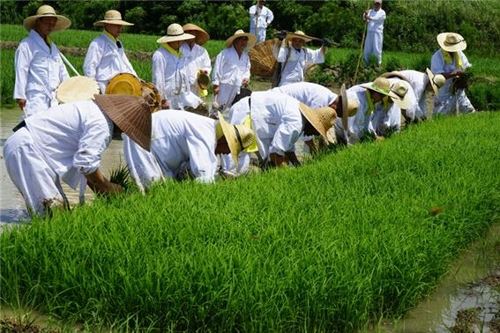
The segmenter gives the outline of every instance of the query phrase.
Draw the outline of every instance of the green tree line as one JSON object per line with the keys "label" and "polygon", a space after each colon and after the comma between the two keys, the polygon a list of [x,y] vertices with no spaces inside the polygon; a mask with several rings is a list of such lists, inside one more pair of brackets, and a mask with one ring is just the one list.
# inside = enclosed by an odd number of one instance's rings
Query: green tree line
{"label": "green tree line", "polygon": [[[140,33],[160,35],[164,34],[168,25],[175,22],[181,23],[192,22],[204,27],[216,39],[225,39],[240,28],[248,31],[249,19],[247,9],[255,2],[247,0],[215,1],[201,0],[163,1],[93,0],[80,1],[70,0],[45,1],[31,0],[27,1],[1,0],[0,22],[4,23],[21,24],[24,18],[35,13],[40,5],[47,3],[55,7],[58,12],[67,16],[72,20],[74,29],[94,29],[93,23],[103,17],[105,11],[109,9],[118,9],[127,20],[136,24],[127,31],[134,33]],[[384,49],[421,52],[434,50],[437,46],[435,37],[439,32],[452,31],[460,32],[466,39],[469,47],[475,53],[494,55],[500,47],[500,1],[490,0],[384,0],[383,7],[387,14],[384,38]],[[274,12],[275,18],[271,28],[275,30],[302,30],[314,36],[331,38],[343,47],[358,47],[362,39],[364,24],[361,18],[362,12],[371,6],[372,0],[332,0],[314,1],[276,0],[267,2],[267,6]]]}

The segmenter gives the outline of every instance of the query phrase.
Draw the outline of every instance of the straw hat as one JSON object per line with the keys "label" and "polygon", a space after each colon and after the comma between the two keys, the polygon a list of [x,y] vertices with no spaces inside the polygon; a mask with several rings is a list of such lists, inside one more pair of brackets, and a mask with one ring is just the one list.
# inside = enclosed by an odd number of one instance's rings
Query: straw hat
{"label": "straw hat", "polygon": [[382,94],[389,97],[391,90],[390,91],[391,85],[388,79],[383,77],[378,77],[372,82],[361,84],[362,88],[363,87]]}
{"label": "straw hat", "polygon": [[189,23],[182,26],[184,32],[188,31],[193,35],[195,36],[195,40],[196,44],[201,45],[205,44],[210,38],[209,34],[203,29],[195,24]]}
{"label": "straw hat", "polygon": [[123,20],[120,12],[116,10],[107,10],[104,16],[104,20],[101,20],[94,23],[94,26],[103,26],[106,24],[118,25],[127,26],[133,26],[134,24],[127,22]]}
{"label": "straw hat", "polygon": [[84,76],[74,76],[76,77],[71,77],[63,81],[56,90],[56,96],[57,100],[61,103],[66,103],[76,101],[91,100],[95,94],[99,94],[100,91],[97,83],[94,79]]}
{"label": "straw hat", "polygon": [[135,142],[148,151],[150,151],[151,135],[151,126],[152,122],[151,111],[151,106],[142,97],[109,95],[94,95],[95,102],[100,108],[113,122],[117,126]]}
{"label": "straw hat", "polygon": [[195,38],[195,36],[191,34],[185,33],[181,25],[177,24],[178,23],[173,23],[168,26],[166,35],[158,39],[157,42],[158,43],[162,44],[171,42],[187,40]]}
{"label": "straw hat", "polygon": [[336,111],[332,108],[328,107],[324,107],[313,109],[302,103],[301,102],[299,108],[302,114],[306,119],[327,142],[334,142],[331,136],[327,134],[329,129],[334,125],[334,121],[336,117]]}
{"label": "straw hat", "polygon": [[286,40],[289,41],[293,39],[294,38],[296,38],[304,40],[305,42],[309,42],[315,38],[307,35],[302,31],[299,30],[293,33],[292,32],[288,32],[286,36]]}
{"label": "straw hat", "polygon": [[409,88],[410,90],[410,85],[407,81],[400,80],[392,85],[391,88],[391,94],[389,95],[393,101],[399,108],[404,109],[408,109],[411,105],[411,101],[410,96],[408,93]]}
{"label": "straw hat", "polygon": [[218,112],[219,122],[229,147],[233,161],[238,165],[238,156],[240,152],[256,144],[256,140],[255,133],[248,127],[244,125],[233,125],[226,121],[223,116],[220,112]]}
{"label": "straw hat", "polygon": [[450,52],[455,52],[465,50],[467,46],[466,42],[462,36],[460,34],[451,32],[447,32],[443,33],[440,33],[437,37],[437,41],[440,47],[444,50]]}
{"label": "straw hat", "polygon": [[405,76],[398,71],[394,71],[390,72],[387,72],[380,75],[380,77],[389,78],[398,78],[402,80],[409,81]]}
{"label": "straw hat", "polygon": [[426,68],[426,72],[428,76],[429,80],[430,83],[435,95],[439,94],[438,93],[439,88],[440,88],[445,84],[446,80],[446,79],[442,74],[438,74],[436,75],[428,68]]}
{"label": "straw hat", "polygon": [[61,15],[57,15],[53,7],[49,5],[41,5],[37,10],[36,15],[30,16],[24,19],[23,25],[27,30],[31,30],[35,25],[37,19],[44,17],[56,17],[57,21],[53,31],[60,31],[66,29],[71,25],[71,21],[67,18]]}
{"label": "straw hat", "polygon": [[105,94],[123,95],[136,96],[141,96],[141,89],[142,89],[140,80],[134,75],[129,73],[121,73],[114,76],[109,82],[106,88]]}
{"label": "straw hat", "polygon": [[239,29],[230,37],[226,40],[226,48],[231,47],[235,39],[239,38],[240,37],[247,37],[248,39],[248,47],[251,48],[255,45],[256,41],[256,37],[255,35],[250,33],[246,33],[241,29]]}
{"label": "straw hat", "polygon": [[340,95],[342,103],[342,124],[344,129],[348,129],[348,118],[355,115],[359,106],[359,104],[357,100],[353,99],[349,99],[346,92],[345,83],[341,85],[340,94]]}

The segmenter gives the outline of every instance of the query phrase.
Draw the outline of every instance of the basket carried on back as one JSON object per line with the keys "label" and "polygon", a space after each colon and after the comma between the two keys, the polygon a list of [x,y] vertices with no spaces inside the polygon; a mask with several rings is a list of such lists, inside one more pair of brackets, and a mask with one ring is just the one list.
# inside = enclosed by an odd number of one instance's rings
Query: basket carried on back
{"label": "basket carried on back", "polygon": [[274,54],[278,51],[280,42],[277,38],[260,43],[256,45],[249,51],[249,55],[251,63],[251,74],[264,77],[272,77],[275,71],[277,66],[277,62],[276,58]]}

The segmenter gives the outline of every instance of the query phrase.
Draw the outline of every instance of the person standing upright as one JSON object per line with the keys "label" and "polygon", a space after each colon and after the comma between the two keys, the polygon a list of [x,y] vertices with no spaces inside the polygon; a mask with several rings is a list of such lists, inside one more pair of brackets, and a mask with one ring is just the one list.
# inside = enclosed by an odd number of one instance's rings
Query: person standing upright
{"label": "person standing upright", "polygon": [[382,59],[383,37],[384,21],[386,18],[386,14],[382,7],[382,0],[374,0],[374,4],[373,8],[363,13],[363,18],[367,23],[367,33],[365,42],[364,47],[364,59],[366,64],[368,64],[372,53],[377,59],[378,65],[381,65]]}
{"label": "person standing upright", "polygon": [[257,3],[249,8],[250,22],[250,32],[256,36],[256,42],[258,43],[262,42],[266,40],[266,28],[270,25],[274,18],[273,12],[269,8],[265,6],[266,0],[257,0]]}
{"label": "person standing upright", "polygon": [[38,9],[35,15],[26,18],[23,22],[24,27],[29,31],[29,35],[21,41],[15,53],[15,72],[16,74],[14,92],[14,98],[19,106],[24,112],[24,118],[28,117],[40,111],[46,110],[52,106],[59,105],[55,96],[55,91],[62,81],[70,77],[61,57],[59,50],[51,40],[49,36],[52,32],[59,31],[66,29],[71,25],[71,21],[66,17],[56,14],[54,8],[48,5],[42,5]]}
{"label": "person standing upright", "polygon": [[100,90],[104,94],[109,81],[116,75],[122,73],[129,73],[137,76],[137,75],[126,55],[123,47],[123,43],[118,39],[121,32],[124,26],[132,26],[133,24],[122,20],[121,13],[115,10],[107,10],[103,19],[94,23],[94,26],[100,27],[104,27],[103,33],[92,41],[89,46],[84,62],[83,69],[86,76],[93,78],[98,82]]}

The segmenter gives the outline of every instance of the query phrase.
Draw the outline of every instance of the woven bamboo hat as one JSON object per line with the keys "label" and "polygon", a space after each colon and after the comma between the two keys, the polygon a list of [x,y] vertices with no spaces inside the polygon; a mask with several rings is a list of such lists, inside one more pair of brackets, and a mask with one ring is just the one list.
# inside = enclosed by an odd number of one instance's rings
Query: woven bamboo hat
{"label": "woven bamboo hat", "polygon": [[157,43],[161,44],[166,43],[187,40],[195,38],[195,36],[191,34],[185,33],[181,25],[180,25],[176,23],[172,23],[174,24],[170,24],[167,28],[167,34],[157,40]]}
{"label": "woven bamboo hat", "polygon": [[87,100],[91,100],[95,94],[99,94],[99,87],[97,83],[94,79],[84,76],[76,76],[67,79],[62,82],[56,90],[56,97],[60,103],[65,103],[77,101]]}
{"label": "woven bamboo hat", "polygon": [[142,97],[112,95],[95,95],[94,98],[95,102],[100,108],[113,122],[117,126],[135,142],[148,151],[150,151],[151,135],[151,129],[152,119],[151,115],[152,109],[151,104]]}
{"label": "woven bamboo hat", "polygon": [[229,147],[233,161],[238,165],[238,156],[240,152],[256,144],[256,140],[255,133],[248,127],[244,125],[233,125],[226,121],[223,116],[220,112],[218,112],[219,122]]}
{"label": "woven bamboo hat", "polygon": [[196,44],[200,45],[204,45],[210,38],[209,34],[203,29],[200,27],[194,24],[190,23],[183,25],[182,27],[184,31],[195,36],[195,40]]}
{"label": "woven bamboo hat", "polygon": [[465,50],[467,46],[466,42],[462,36],[460,34],[451,32],[447,32],[443,33],[439,33],[437,37],[437,41],[440,47],[444,50],[450,52],[455,52]]}
{"label": "woven bamboo hat", "polygon": [[231,47],[235,39],[242,37],[247,37],[248,39],[248,45],[247,43],[248,48],[252,48],[255,45],[256,41],[256,36],[253,34],[244,32],[242,29],[239,29],[230,37],[226,40],[226,47]]}
{"label": "woven bamboo hat", "polygon": [[426,72],[428,76],[429,80],[430,83],[435,95],[439,94],[438,93],[439,88],[440,88],[445,84],[446,80],[446,78],[441,74],[435,74],[428,68],[426,68]]}
{"label": "woven bamboo hat", "polygon": [[309,42],[315,38],[307,35],[302,31],[299,30],[293,33],[289,31],[286,35],[286,40],[289,41],[295,38],[304,40],[305,42]]}
{"label": "woven bamboo hat", "polygon": [[97,21],[92,25],[97,26],[103,26],[106,24],[118,25],[125,26],[132,26],[135,24],[122,20],[122,16],[120,12],[116,10],[109,10],[105,12],[104,19],[99,21]]}
{"label": "woven bamboo hat", "polygon": [[37,19],[45,17],[56,17],[57,21],[53,31],[60,31],[66,29],[71,25],[71,21],[66,17],[61,15],[57,15],[53,7],[49,5],[41,5],[37,10],[36,15],[30,16],[24,19],[23,25],[28,31],[32,29],[35,25]]}
{"label": "woven bamboo hat", "polygon": [[299,108],[302,114],[306,119],[327,142],[333,143],[334,141],[331,136],[327,134],[329,129],[333,126],[336,116],[336,111],[332,108],[328,107],[324,107],[313,109],[302,103],[301,102]]}

